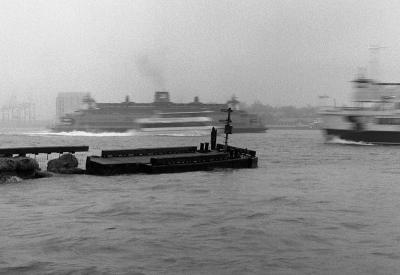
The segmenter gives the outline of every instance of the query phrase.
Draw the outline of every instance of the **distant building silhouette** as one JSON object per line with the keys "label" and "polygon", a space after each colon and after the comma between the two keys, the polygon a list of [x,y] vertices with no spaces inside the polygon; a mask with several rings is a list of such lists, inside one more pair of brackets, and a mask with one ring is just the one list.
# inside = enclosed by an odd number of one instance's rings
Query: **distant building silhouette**
{"label": "distant building silhouette", "polygon": [[23,121],[32,121],[36,119],[35,104],[31,102],[18,102],[16,98],[16,96],[13,96],[8,103],[2,106],[1,109],[1,120],[4,121],[16,121],[14,122]]}

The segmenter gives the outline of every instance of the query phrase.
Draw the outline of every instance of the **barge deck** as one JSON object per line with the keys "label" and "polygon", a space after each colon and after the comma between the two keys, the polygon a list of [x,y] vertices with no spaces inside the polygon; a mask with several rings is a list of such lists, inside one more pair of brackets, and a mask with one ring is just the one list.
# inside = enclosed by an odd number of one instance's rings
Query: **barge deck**
{"label": "barge deck", "polygon": [[211,170],[215,168],[257,168],[258,159],[255,154],[255,151],[229,146],[225,152],[225,146],[218,143],[215,150],[199,150],[195,147],[176,147],[154,148],[131,149],[126,151],[120,150],[114,152],[110,150],[102,151],[102,156],[89,156],[86,161],[86,173],[96,175],[110,175],[123,174],[146,173],[168,173],[192,171],[203,170]]}

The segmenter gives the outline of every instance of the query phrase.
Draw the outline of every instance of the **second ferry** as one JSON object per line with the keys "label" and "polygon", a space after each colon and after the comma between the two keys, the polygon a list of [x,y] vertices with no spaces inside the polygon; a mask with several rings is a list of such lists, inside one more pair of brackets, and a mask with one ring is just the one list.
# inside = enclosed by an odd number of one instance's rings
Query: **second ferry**
{"label": "second ferry", "polygon": [[400,83],[395,83],[377,82],[360,74],[356,79],[352,81],[354,85],[353,106],[349,107],[340,107],[324,108],[320,113],[322,121],[321,126],[328,141],[335,137],[344,140],[377,144],[393,144],[400,145]]}
{"label": "second ferry", "polygon": [[53,131],[60,132],[82,131],[91,132],[124,132],[132,130],[147,131],[195,130],[205,130],[209,131],[212,127],[223,128],[225,121],[221,109],[231,108],[234,112],[232,113],[233,127],[235,133],[250,133],[265,132],[266,128],[261,118],[256,114],[249,113],[239,108],[239,101],[234,97],[225,104],[207,103],[200,102],[198,97],[194,98],[193,102],[187,103],[175,103],[170,100],[169,92],[163,91],[157,91],[154,96],[154,101],[150,103],[141,103],[131,102],[127,96],[125,101],[120,103],[98,103],[88,95],[84,100],[86,107],[70,113],[63,115],[52,129]]}

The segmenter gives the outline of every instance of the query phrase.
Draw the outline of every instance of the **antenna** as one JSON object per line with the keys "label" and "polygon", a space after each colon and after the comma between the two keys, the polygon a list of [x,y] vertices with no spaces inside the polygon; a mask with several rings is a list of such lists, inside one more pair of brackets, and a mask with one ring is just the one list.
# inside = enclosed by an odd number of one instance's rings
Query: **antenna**
{"label": "antenna", "polygon": [[222,109],[221,111],[229,113],[228,114],[227,119],[224,121],[226,122],[224,130],[225,136],[225,146],[224,151],[227,152],[228,150],[228,135],[231,134],[232,134],[232,130],[233,126],[229,124],[232,122],[230,118],[231,115],[232,114],[230,113],[234,111],[230,108],[226,109]]}
{"label": "antenna", "polygon": [[375,82],[377,82],[379,78],[379,56],[380,50],[385,48],[387,47],[376,45],[370,45],[368,49],[369,49],[370,53],[370,79],[375,80]]}

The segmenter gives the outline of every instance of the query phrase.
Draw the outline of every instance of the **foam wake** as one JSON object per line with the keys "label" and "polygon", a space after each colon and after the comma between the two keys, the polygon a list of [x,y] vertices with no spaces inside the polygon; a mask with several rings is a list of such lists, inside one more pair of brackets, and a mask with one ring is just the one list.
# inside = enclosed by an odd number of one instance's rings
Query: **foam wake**
{"label": "foam wake", "polygon": [[133,136],[138,135],[137,131],[131,130],[133,131],[123,132],[100,132],[96,133],[90,132],[80,131],[62,132],[42,131],[25,132],[24,135],[37,136],[73,136],[80,137],[78,136],[97,137],[101,137],[128,136]]}
{"label": "foam wake", "polygon": [[338,137],[334,137],[329,140],[325,142],[329,144],[334,144],[351,145],[368,146],[374,145],[374,144],[366,142],[358,141],[354,141],[342,139]]}
{"label": "foam wake", "polygon": [[183,137],[192,137],[209,135],[209,130],[193,130],[171,131],[156,131],[146,132],[131,130],[127,132],[95,132],[97,133],[91,132],[80,131],[62,132],[55,132],[47,130],[41,131],[32,131],[20,133],[19,134],[31,136],[61,136],[84,137],[113,137],[136,136],[160,136]]}

